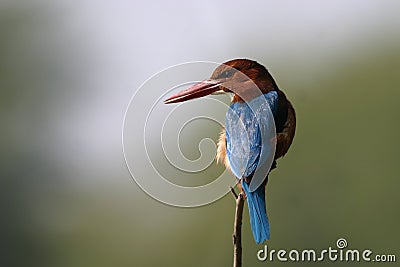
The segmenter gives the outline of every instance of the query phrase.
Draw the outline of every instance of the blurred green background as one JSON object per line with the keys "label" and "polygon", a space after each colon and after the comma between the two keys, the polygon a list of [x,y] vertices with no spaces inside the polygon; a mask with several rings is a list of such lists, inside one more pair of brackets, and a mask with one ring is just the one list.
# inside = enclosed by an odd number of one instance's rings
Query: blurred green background
{"label": "blurred green background", "polygon": [[[271,176],[267,193],[268,210],[271,223],[271,240],[268,244],[271,249],[323,249],[335,245],[337,238],[344,237],[349,243],[349,248],[370,249],[375,253],[396,254],[399,262],[400,184],[397,171],[400,146],[399,136],[400,62],[400,3],[396,1],[249,1],[241,4],[230,1],[211,1],[155,3],[137,3],[129,1],[1,1],[0,6],[0,70],[1,148],[0,208],[1,266],[231,266],[234,202],[230,194],[215,203],[199,208],[185,209],[164,205],[147,196],[132,180],[124,162],[121,141],[121,128],[125,110],[133,93],[151,75],[170,65],[192,60],[208,60],[221,62],[238,57],[252,58],[267,66],[278,83],[295,105],[298,118],[298,128],[292,148]],[[249,227],[248,216],[245,209],[243,232],[243,266],[272,266],[286,264],[277,262],[257,262],[256,253],[262,246],[254,244]],[[325,266],[364,266],[364,263],[325,262]],[[216,137],[219,129],[212,127],[203,136]],[[289,263],[296,267],[302,263]]]}

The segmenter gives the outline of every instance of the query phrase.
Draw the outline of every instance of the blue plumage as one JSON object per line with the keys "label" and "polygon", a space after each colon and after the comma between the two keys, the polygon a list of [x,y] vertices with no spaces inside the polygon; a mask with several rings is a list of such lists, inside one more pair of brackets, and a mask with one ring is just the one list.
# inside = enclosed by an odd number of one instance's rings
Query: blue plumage
{"label": "blue plumage", "polygon": [[278,95],[276,91],[272,91],[253,99],[247,103],[245,102],[235,102],[231,104],[228,110],[226,118],[226,152],[231,169],[233,173],[238,179],[253,176],[252,180],[257,180],[255,188],[253,182],[250,185],[242,180],[242,186],[247,196],[251,226],[254,238],[257,243],[262,243],[269,238],[269,224],[266,212],[265,197],[265,184],[262,183],[268,174],[269,168],[262,174],[257,176],[258,171],[257,167],[261,168],[267,161],[272,162],[275,151],[274,143],[270,140],[275,131],[272,115],[275,116],[278,104]]}
{"label": "blue plumage", "polygon": [[255,241],[259,244],[265,241],[270,239],[270,229],[269,222],[266,211],[265,192],[265,186],[261,185],[254,192],[250,192],[248,184],[244,181],[242,181],[242,187],[247,196],[247,200],[249,211],[250,223],[253,234]]}

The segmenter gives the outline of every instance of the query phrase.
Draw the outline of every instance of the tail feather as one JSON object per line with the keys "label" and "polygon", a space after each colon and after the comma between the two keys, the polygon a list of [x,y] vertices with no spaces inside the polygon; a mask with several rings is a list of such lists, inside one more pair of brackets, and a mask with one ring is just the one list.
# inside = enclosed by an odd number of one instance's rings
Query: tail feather
{"label": "tail feather", "polygon": [[249,184],[242,180],[242,187],[245,193],[246,193],[249,211],[250,221],[251,227],[255,241],[259,244],[262,243],[270,238],[270,231],[269,222],[266,211],[265,194],[265,186],[260,186],[255,192],[250,192],[249,188]]}

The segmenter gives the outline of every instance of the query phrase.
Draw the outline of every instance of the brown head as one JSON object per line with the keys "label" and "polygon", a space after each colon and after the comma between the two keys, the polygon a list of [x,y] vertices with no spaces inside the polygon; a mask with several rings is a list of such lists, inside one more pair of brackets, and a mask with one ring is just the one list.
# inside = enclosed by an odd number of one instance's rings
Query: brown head
{"label": "brown head", "polygon": [[209,79],[196,84],[189,88],[171,97],[164,101],[167,104],[180,102],[204,96],[218,91],[233,92],[234,96],[232,102],[250,100],[260,95],[260,94],[279,89],[274,80],[265,67],[255,61],[244,59],[235,59],[225,62],[216,68]]}

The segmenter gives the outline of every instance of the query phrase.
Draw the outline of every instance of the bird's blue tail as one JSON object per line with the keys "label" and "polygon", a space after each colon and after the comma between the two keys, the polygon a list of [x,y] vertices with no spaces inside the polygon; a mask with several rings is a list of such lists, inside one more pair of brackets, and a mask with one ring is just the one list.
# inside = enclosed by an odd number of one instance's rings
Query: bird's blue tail
{"label": "bird's blue tail", "polygon": [[246,182],[242,181],[242,186],[245,193],[246,193],[249,211],[250,221],[251,227],[255,241],[259,244],[262,243],[270,238],[270,232],[269,221],[266,213],[265,194],[265,186],[261,185],[254,192],[250,192],[249,186]]}

